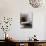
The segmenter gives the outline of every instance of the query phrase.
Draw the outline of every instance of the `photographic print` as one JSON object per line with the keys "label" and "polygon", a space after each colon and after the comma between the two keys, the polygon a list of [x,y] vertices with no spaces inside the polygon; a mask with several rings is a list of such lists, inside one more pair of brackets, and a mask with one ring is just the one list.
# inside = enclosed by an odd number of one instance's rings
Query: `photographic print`
{"label": "photographic print", "polygon": [[43,0],[29,0],[29,4],[34,8],[38,8],[39,7],[43,4]]}
{"label": "photographic print", "polygon": [[33,20],[32,15],[28,14],[22,14],[21,12],[20,17],[20,22],[21,28],[32,28],[32,18]]}

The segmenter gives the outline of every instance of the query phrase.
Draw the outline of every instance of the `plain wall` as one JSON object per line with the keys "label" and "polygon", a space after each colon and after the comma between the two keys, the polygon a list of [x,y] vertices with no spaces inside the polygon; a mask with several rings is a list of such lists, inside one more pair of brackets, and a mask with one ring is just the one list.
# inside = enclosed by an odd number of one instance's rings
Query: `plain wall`
{"label": "plain wall", "polygon": [[[12,17],[13,18],[12,23],[12,25],[9,31],[7,32],[9,33],[15,38],[17,39],[15,40],[28,40],[29,38],[30,37],[31,37],[35,34],[37,37],[37,39],[42,40],[46,40],[46,32],[45,34],[46,31],[46,27],[45,29],[46,25],[46,22],[45,17],[46,19],[45,15],[46,17],[46,9],[44,5],[43,6],[43,7],[38,8],[34,8],[30,5],[28,0],[0,0],[0,18],[1,20],[4,16],[8,17]],[[29,12],[33,13],[33,22],[32,20],[33,24],[32,22],[33,27],[29,29],[21,29],[20,26],[20,13],[22,12],[26,13],[24,12],[29,13]],[[4,38],[3,34],[4,35],[3,31],[0,29],[1,30],[0,33],[0,39],[4,39]],[[2,37],[2,36],[3,36],[3,37]]]}

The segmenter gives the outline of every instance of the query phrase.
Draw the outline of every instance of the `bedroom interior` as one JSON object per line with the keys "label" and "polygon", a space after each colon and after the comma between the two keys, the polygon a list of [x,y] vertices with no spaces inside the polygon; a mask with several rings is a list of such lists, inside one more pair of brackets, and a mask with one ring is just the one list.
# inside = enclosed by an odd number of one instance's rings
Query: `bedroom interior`
{"label": "bedroom interior", "polygon": [[0,46],[46,46],[46,0],[0,0]]}

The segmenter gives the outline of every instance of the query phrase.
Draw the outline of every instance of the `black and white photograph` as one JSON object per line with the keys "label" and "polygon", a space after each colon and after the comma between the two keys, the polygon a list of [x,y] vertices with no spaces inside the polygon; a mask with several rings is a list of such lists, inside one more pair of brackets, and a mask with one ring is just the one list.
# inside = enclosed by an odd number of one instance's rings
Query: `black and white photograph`
{"label": "black and white photograph", "polygon": [[32,14],[28,14],[24,13],[26,14],[21,13],[20,16],[20,22],[21,28],[32,28],[32,27],[33,15]]}
{"label": "black and white photograph", "polygon": [[46,46],[46,0],[0,0],[0,46]]}

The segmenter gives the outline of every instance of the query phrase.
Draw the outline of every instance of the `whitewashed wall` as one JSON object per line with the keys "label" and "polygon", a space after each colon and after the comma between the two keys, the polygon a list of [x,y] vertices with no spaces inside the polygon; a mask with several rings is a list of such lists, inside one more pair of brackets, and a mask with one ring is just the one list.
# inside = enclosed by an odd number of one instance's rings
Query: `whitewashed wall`
{"label": "whitewashed wall", "polygon": [[[46,25],[45,27],[46,22],[45,24],[46,19],[45,21],[46,16],[45,18],[46,12],[46,8],[42,7],[38,8],[35,8],[31,7],[28,0],[0,0],[0,17],[4,17],[4,16],[8,17],[12,17],[13,19],[12,25],[10,31],[7,32],[9,33],[15,38],[18,40],[26,40],[30,38],[28,37],[32,37],[35,33],[36,34],[38,39],[41,40],[46,40],[45,37],[46,37],[45,33],[46,34],[45,32],[46,28],[45,30]],[[33,25],[32,29],[20,29],[20,13],[22,12],[26,12],[30,13],[28,12],[33,12]],[[2,36],[2,31],[0,31],[0,36],[1,34],[0,39],[4,38]]]}

